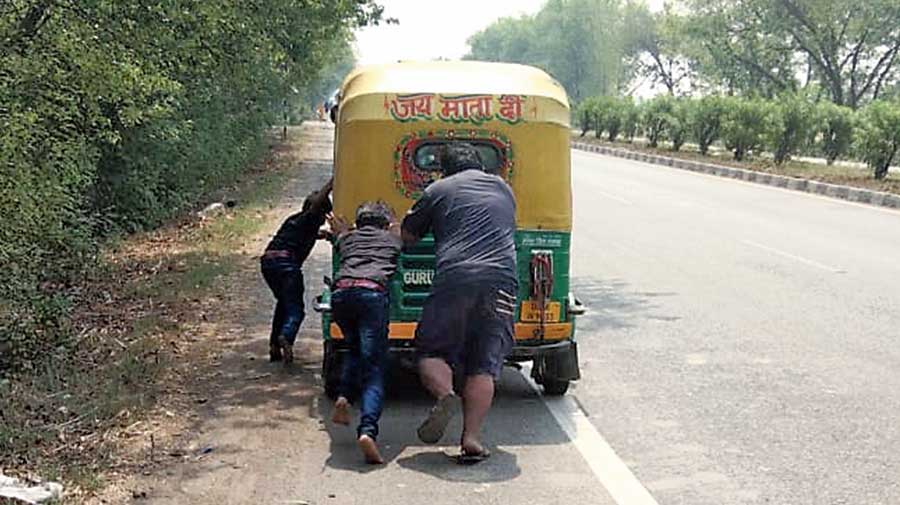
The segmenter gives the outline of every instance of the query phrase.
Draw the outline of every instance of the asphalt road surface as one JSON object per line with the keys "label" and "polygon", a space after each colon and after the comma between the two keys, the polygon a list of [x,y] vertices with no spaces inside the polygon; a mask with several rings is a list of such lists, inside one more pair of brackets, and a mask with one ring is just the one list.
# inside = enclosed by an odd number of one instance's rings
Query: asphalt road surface
{"label": "asphalt road surface", "polygon": [[[331,426],[328,401],[314,393],[287,400],[283,389],[257,390],[240,404],[220,409],[202,428],[202,436],[235,448],[218,459],[186,467],[162,486],[155,503],[414,504],[599,504],[604,505],[845,504],[900,504],[900,213],[603,156],[574,151],[575,225],[573,241],[573,289],[590,310],[578,324],[583,379],[562,399],[543,399],[519,370],[506,370],[484,435],[495,456],[475,467],[457,467],[443,453],[454,450],[458,421],[439,447],[419,444],[414,432],[431,402],[410,376],[398,371],[393,377],[379,440],[389,464],[376,468],[361,465],[352,430]],[[253,326],[253,352],[265,353],[267,314],[262,311]],[[325,248],[318,248],[308,267],[308,283],[326,272]],[[307,335],[317,334],[313,315],[305,323]]]}
{"label": "asphalt road surface", "polygon": [[574,288],[592,311],[580,327],[584,379],[573,392],[595,426],[660,504],[900,504],[900,213],[735,181],[585,153],[574,152],[576,231],[573,240]]}

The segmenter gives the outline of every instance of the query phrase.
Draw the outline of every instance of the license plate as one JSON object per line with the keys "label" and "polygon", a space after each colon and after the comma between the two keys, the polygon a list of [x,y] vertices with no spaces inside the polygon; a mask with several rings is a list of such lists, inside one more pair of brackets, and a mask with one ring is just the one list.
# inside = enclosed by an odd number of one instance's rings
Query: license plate
{"label": "license plate", "polygon": [[[539,322],[541,318],[540,309],[540,303],[533,301],[523,301],[520,312],[520,320],[527,322]],[[544,317],[545,322],[558,322],[561,318],[561,302],[549,302],[545,304]]]}

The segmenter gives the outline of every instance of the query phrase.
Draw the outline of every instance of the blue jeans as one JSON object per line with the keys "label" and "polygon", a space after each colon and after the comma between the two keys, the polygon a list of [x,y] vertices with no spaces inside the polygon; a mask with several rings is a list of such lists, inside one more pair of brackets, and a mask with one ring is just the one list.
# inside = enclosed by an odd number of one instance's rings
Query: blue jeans
{"label": "blue jeans", "polygon": [[277,345],[279,336],[283,335],[289,344],[293,345],[300,327],[305,316],[303,296],[304,296],[304,280],[300,266],[291,258],[277,258],[265,259],[261,261],[262,274],[277,301],[274,313],[269,343]]}
{"label": "blue jeans", "polygon": [[333,293],[331,301],[333,318],[340,328],[349,351],[344,357],[341,383],[339,394],[351,401],[358,400],[361,417],[357,435],[367,435],[375,439],[378,434],[378,422],[382,414],[384,397],[384,377],[386,372],[388,351],[389,315],[389,296],[385,293],[363,288],[338,289]]}

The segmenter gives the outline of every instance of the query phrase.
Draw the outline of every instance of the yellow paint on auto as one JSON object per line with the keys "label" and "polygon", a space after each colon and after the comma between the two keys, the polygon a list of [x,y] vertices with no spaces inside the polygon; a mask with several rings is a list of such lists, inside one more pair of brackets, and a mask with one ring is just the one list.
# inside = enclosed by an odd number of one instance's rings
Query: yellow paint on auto
{"label": "yellow paint on auto", "polygon": [[[510,184],[517,198],[517,224],[520,229],[570,232],[572,222],[569,135],[569,105],[563,88],[543,71],[528,66],[477,62],[433,62],[429,63],[402,63],[360,68],[349,74],[342,87],[335,150],[335,213],[349,218],[362,201],[383,199],[402,216],[415,202],[397,188],[394,153],[404,137],[417,132],[455,131],[465,133],[475,130],[499,134],[510,141],[515,160]],[[471,115],[467,120],[455,101],[461,101]],[[520,116],[509,115],[511,103],[521,110]],[[418,98],[418,109],[410,104]]]}

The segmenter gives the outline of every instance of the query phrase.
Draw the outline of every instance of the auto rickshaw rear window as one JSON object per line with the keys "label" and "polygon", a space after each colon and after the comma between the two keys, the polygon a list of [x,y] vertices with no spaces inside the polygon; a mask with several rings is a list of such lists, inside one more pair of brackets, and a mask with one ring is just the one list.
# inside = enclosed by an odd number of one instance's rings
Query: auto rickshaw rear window
{"label": "auto rickshaw rear window", "polygon": [[[466,142],[472,145],[478,152],[485,171],[492,174],[499,174],[506,161],[503,153],[494,145],[488,142],[483,142],[468,140]],[[425,143],[416,148],[414,159],[416,168],[427,171],[440,171],[439,158],[440,147],[452,141],[436,141]]]}

